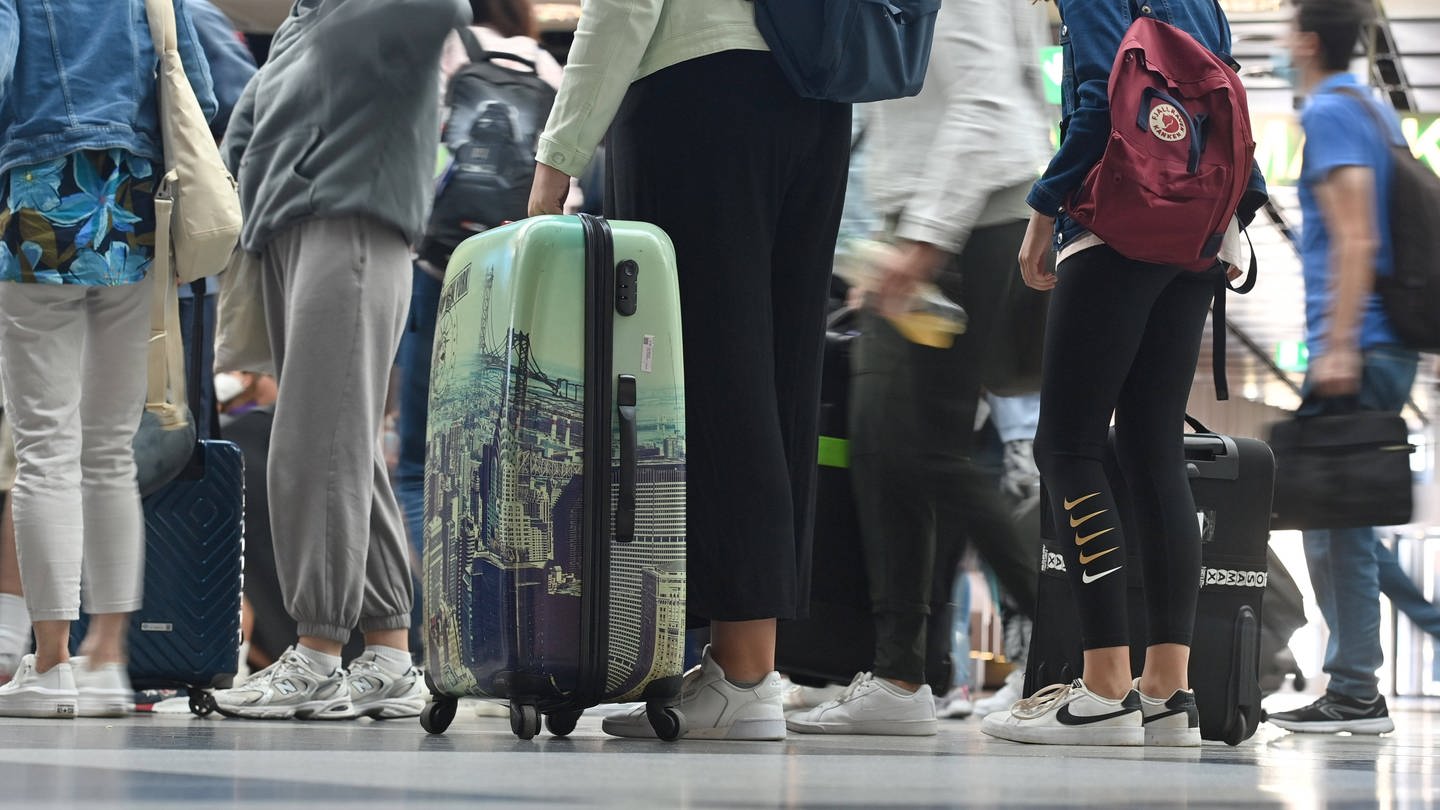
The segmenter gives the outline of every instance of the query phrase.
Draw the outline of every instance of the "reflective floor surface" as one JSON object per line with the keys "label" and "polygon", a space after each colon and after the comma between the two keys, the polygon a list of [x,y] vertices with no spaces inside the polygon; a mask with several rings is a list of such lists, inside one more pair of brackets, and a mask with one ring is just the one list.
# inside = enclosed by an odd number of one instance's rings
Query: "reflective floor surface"
{"label": "reflective floor surface", "polygon": [[319,723],[254,722],[170,715],[119,720],[35,721],[0,719],[0,808],[124,807],[131,808],[305,807],[309,810],[406,807],[467,808],[483,805],[524,808],[628,807],[699,808],[935,808],[957,806],[1077,807],[1416,808],[1440,806],[1440,706],[1411,704],[1396,713],[1397,732],[1382,738],[1293,736],[1265,725],[1253,740],[1237,748],[1207,743],[1201,751],[1033,747],[988,740],[974,720],[946,721],[936,738],[796,737],[782,743],[663,743],[609,739],[600,732],[598,719],[586,718],[572,738],[518,742],[501,719],[476,717],[467,707],[444,737],[428,737],[414,721]]}

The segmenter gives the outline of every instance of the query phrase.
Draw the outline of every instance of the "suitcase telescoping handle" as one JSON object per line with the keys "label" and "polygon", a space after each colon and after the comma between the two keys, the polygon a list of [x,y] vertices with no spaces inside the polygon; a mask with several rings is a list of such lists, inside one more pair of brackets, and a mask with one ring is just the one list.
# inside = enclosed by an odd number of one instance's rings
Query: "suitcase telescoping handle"
{"label": "suitcase telescoping handle", "polygon": [[635,539],[637,474],[637,425],[636,421],[637,401],[637,379],[630,375],[619,375],[617,387],[617,400],[620,434],[620,469],[619,488],[615,518],[616,542],[628,543]]}

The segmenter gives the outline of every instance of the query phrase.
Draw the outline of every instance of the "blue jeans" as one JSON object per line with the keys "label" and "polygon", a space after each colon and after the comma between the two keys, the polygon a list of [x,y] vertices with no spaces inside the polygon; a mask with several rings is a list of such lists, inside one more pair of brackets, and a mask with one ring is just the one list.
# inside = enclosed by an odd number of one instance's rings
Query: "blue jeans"
{"label": "blue jeans", "polygon": [[1440,638],[1440,607],[1426,599],[1416,584],[1403,570],[1393,549],[1382,544],[1377,547],[1378,578],[1380,590],[1388,597],[1397,610],[1405,614],[1418,628],[1434,637]]}
{"label": "blue jeans", "polygon": [[962,569],[956,573],[952,594],[954,609],[952,616],[952,644],[951,653],[953,669],[952,680],[952,687],[970,686],[972,678],[971,663],[971,637],[970,632],[971,586],[968,572]]}
{"label": "blue jeans", "polygon": [[401,341],[397,362],[400,368],[399,395],[400,410],[398,428],[400,443],[399,460],[393,476],[394,488],[404,516],[408,536],[418,556],[423,554],[424,470],[425,465],[427,417],[433,345],[442,283],[417,266],[413,270],[412,294],[407,325]]}
{"label": "blue jeans", "polygon": [[[1378,695],[1378,671],[1384,662],[1380,636],[1380,561],[1387,553],[1373,528],[1313,530],[1303,532],[1306,558],[1317,601],[1330,633],[1323,669],[1329,677],[1329,691],[1360,700],[1369,700]],[[1398,413],[1406,402],[1417,372],[1418,356],[1413,352],[1397,348],[1380,348],[1366,351],[1358,406],[1364,409]],[[1327,411],[1332,403],[1308,398],[1309,380],[1305,384],[1306,402],[1299,412],[1303,415],[1317,415]]]}

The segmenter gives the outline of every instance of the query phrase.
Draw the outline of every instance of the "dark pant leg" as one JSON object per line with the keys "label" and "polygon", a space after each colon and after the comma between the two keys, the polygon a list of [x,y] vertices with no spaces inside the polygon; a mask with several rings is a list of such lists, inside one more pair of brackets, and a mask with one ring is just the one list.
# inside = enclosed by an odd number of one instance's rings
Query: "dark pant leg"
{"label": "dark pant leg", "polygon": [[[797,143],[791,154],[791,181],[779,213],[773,249],[771,294],[777,404],[790,481],[798,578],[795,597],[798,618],[808,613],[816,500],[820,394],[829,292],[839,223],[844,204],[850,145],[851,112],[848,105],[808,105],[800,115],[817,117],[808,143]],[[801,131],[798,120],[791,128]]]}
{"label": "dark pant leg", "polygon": [[[214,353],[217,295],[209,294],[199,298],[187,297],[179,298],[179,315],[187,374],[189,374],[193,363],[199,362],[199,391],[189,391],[190,401],[198,438],[211,439],[216,405],[214,383]],[[195,345],[194,315],[197,301],[202,309],[203,324],[201,329],[199,347]],[[195,354],[198,348],[200,353],[198,359]]]}
{"label": "dark pant leg", "polygon": [[1130,261],[1105,246],[1088,249],[1060,263],[1050,306],[1045,344],[1040,417],[1035,443],[1035,456],[1051,500],[1058,542],[1064,550],[1086,649],[1129,645],[1126,606],[1126,549],[1115,498],[1104,467],[1111,418],[1142,342],[1154,303],[1180,270]]}
{"label": "dark pant leg", "polygon": [[1155,301],[1138,351],[1121,394],[1115,416],[1117,458],[1127,486],[1131,508],[1127,529],[1139,534],[1126,539],[1141,545],[1148,613],[1148,644],[1190,644],[1200,584],[1200,532],[1184,459],[1184,417],[1215,285],[1212,276],[1177,276]]}
{"label": "dark pant leg", "polygon": [[398,360],[400,369],[399,460],[393,476],[396,494],[404,516],[409,540],[418,557],[423,551],[424,473],[426,454],[426,433],[433,348],[439,301],[443,283],[416,265],[413,270],[411,300],[406,329],[402,337]]}
{"label": "dark pant leg", "polygon": [[[688,599],[690,613],[704,619],[730,621],[794,617],[800,612],[801,546],[796,527],[809,524],[796,505],[813,499],[813,481],[794,485],[790,458],[807,442],[811,455],[807,471],[813,477],[815,437],[790,438],[814,429],[821,334],[819,320],[776,301],[778,272],[795,273],[801,298],[814,267],[774,268],[777,247],[794,238],[780,227],[798,228],[787,202],[792,192],[822,200],[826,184],[809,173],[838,172],[834,187],[843,193],[844,153],[825,151],[808,164],[800,156],[825,144],[839,106],[798,99],[769,54],[737,51],[687,61],[633,83],[612,127],[609,154],[610,214],[651,222],[666,230],[676,248],[686,356]],[[812,251],[834,246],[834,213],[819,205],[811,213],[818,220],[803,231]],[[782,362],[799,383],[776,386]],[[823,280],[815,294],[823,308]],[[782,393],[794,404],[782,411]],[[804,193],[813,180],[818,191]]]}
{"label": "dark pant leg", "polygon": [[924,680],[927,622],[933,595],[938,548],[950,549],[961,543],[959,522],[937,523],[937,510],[953,508],[960,499],[970,508],[959,521],[973,520],[987,505],[999,519],[986,527],[1013,539],[1013,532],[999,505],[999,491],[982,492],[974,482],[979,476],[972,461],[974,420],[980,392],[984,358],[993,332],[994,316],[1024,228],[1017,224],[976,230],[963,252],[942,275],[941,288],[971,314],[969,329],[948,349],[937,349],[908,342],[885,319],[867,313],[855,351],[850,406],[852,465],[877,632],[876,675],[914,682]]}

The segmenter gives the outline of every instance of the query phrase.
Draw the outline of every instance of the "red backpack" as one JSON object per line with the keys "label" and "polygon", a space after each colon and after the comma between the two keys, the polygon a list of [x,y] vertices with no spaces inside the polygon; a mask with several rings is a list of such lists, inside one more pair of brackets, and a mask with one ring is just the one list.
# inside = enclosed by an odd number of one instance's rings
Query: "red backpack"
{"label": "red backpack", "polygon": [[1255,149],[1245,88],[1235,70],[1182,29],[1149,17],[1140,17],[1131,25],[1117,53],[1108,85],[1112,130],[1105,154],[1073,195],[1067,214],[1126,258],[1202,271],[1214,267],[1226,230],[1248,186]]}

